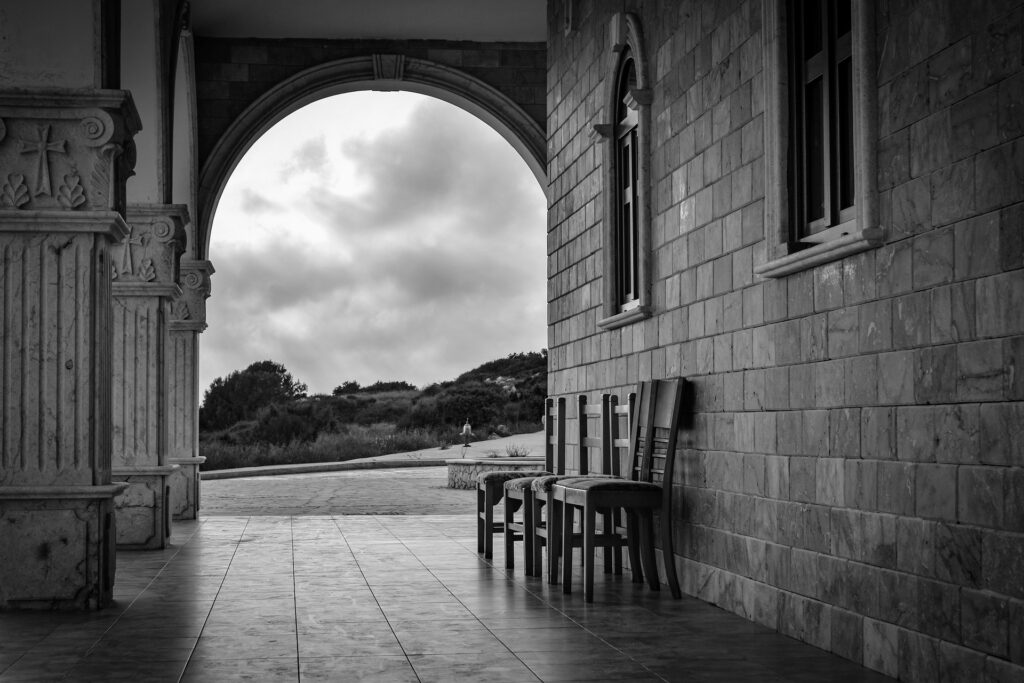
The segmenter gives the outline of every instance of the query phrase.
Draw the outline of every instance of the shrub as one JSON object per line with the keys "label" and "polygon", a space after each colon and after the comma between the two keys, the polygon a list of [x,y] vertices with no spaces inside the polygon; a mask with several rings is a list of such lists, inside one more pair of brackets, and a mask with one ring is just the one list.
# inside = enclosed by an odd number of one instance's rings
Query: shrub
{"label": "shrub", "polygon": [[259,409],[275,403],[286,403],[304,396],[307,389],[306,385],[293,379],[283,365],[268,360],[253,363],[244,370],[232,372],[225,378],[216,378],[206,392],[199,413],[201,429],[224,429],[241,420],[251,419]]}
{"label": "shrub", "polygon": [[200,445],[200,454],[207,458],[203,470],[212,470],[273,465],[324,462],[340,462],[392,453],[420,450],[438,447],[440,443],[438,434],[431,430],[399,430],[389,423],[367,426],[353,426],[343,432],[321,433],[311,441],[294,441],[284,445],[264,442],[233,444],[217,440],[204,440]]}

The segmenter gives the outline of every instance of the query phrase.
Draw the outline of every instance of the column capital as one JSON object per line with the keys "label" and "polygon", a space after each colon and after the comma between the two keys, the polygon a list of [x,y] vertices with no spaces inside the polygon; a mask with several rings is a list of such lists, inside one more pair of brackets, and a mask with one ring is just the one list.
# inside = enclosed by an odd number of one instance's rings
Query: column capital
{"label": "column capital", "polygon": [[207,328],[206,319],[206,300],[211,294],[211,276],[215,271],[211,262],[207,260],[185,258],[181,260],[180,272],[181,296],[171,305],[170,330],[190,330],[201,333]]}
{"label": "column capital", "polygon": [[[133,285],[129,289],[133,292],[139,288],[159,290],[159,295],[176,296],[177,292],[181,255],[184,251],[186,235],[184,227],[189,213],[184,205],[162,205],[132,204],[127,207],[126,217],[129,233],[111,248],[112,277],[116,294],[124,290],[126,285]],[[170,286],[173,290],[163,291]]]}
{"label": "column capital", "polygon": [[142,128],[130,93],[121,90],[24,89],[0,93],[0,208],[17,210],[112,211],[123,212],[125,207],[125,181],[131,175],[135,162],[134,135]]}

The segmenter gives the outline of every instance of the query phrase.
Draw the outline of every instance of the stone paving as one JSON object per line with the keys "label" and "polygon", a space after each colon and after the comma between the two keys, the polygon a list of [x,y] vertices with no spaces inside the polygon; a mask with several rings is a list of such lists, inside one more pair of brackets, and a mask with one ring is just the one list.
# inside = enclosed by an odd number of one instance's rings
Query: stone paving
{"label": "stone paving", "polygon": [[521,544],[516,544],[518,571],[506,571],[501,542],[489,562],[476,553],[473,492],[445,489],[443,467],[418,470],[380,470],[228,480],[203,485],[205,508],[199,521],[176,523],[168,549],[119,553],[114,606],[97,613],[0,613],[0,683],[39,681],[344,681],[427,682],[648,681],[806,683],[881,683],[890,679],[694,599],[673,600],[666,590],[654,592],[623,577],[598,576],[594,604],[585,603],[579,590],[567,595],[558,587],[522,574]]}

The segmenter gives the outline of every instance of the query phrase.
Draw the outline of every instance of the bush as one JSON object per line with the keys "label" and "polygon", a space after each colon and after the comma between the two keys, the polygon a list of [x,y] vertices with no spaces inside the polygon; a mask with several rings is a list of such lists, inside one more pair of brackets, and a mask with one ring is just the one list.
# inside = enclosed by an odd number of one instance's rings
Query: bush
{"label": "bush", "polygon": [[539,430],[546,390],[546,352],[518,354],[487,363],[453,381],[429,385],[421,391],[405,381],[379,381],[365,388],[350,380],[336,387],[331,396],[305,397],[306,386],[294,380],[282,365],[264,360],[213,382],[206,393],[200,413],[201,438],[208,469],[280,463],[335,461],[461,443],[461,428],[468,418],[476,435],[505,435]]}
{"label": "bush", "polygon": [[293,379],[283,365],[268,360],[253,363],[244,370],[232,372],[225,378],[216,378],[206,392],[199,412],[200,428],[216,430],[226,428],[239,421],[253,418],[258,410],[275,403],[286,403],[304,396],[307,389],[306,385]]}
{"label": "bush", "polygon": [[202,469],[212,470],[273,465],[324,462],[339,462],[393,453],[420,450],[439,447],[442,439],[432,430],[399,430],[389,423],[367,426],[353,426],[343,432],[321,433],[311,441],[296,441],[286,444],[273,444],[265,442],[234,444],[218,440],[204,440],[200,445],[200,454],[208,459]]}

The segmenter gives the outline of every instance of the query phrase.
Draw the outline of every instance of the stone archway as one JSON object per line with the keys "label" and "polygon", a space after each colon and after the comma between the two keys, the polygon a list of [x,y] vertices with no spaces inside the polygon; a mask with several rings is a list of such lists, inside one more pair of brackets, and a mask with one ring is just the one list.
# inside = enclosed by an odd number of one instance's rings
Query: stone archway
{"label": "stone archway", "polygon": [[430,61],[397,54],[377,54],[329,62],[307,69],[281,82],[256,99],[225,131],[206,158],[199,178],[196,241],[202,258],[207,258],[213,217],[222,191],[232,171],[249,148],[260,136],[281,119],[305,105],[328,96],[362,90],[404,90],[432,96],[455,105],[477,116],[501,134],[524,159],[542,187],[546,186],[546,138],[542,126],[510,98],[490,85],[462,71]]}

